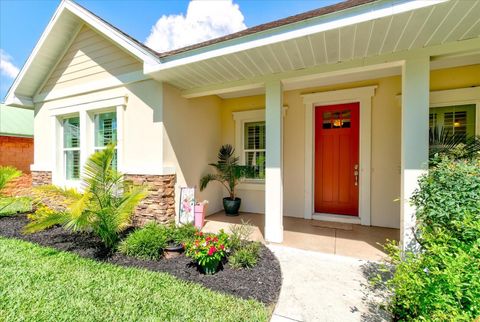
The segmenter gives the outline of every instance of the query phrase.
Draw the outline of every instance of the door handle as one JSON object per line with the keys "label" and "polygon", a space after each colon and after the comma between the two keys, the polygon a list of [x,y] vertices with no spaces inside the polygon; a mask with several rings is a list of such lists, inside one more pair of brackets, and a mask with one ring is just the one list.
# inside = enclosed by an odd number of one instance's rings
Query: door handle
{"label": "door handle", "polygon": [[357,186],[358,186],[359,169],[359,165],[357,164],[355,164],[354,169],[355,182],[354,185]]}

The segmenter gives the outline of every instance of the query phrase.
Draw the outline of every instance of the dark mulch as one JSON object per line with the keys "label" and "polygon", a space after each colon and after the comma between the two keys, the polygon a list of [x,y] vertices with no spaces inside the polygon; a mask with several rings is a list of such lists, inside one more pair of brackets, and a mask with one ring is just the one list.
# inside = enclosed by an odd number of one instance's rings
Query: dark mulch
{"label": "dark mulch", "polygon": [[21,230],[29,222],[25,215],[18,215],[9,217],[0,217],[0,236],[25,240],[60,250],[73,252],[83,257],[129,267],[135,267],[147,269],[152,271],[165,272],[184,280],[199,283],[210,289],[234,295],[246,299],[254,299],[269,305],[277,301],[280,290],[282,278],[279,262],[268,248],[262,246],[260,259],[257,265],[251,269],[233,270],[227,262],[218,273],[210,276],[202,274],[191,260],[183,255],[173,259],[163,259],[159,261],[146,261],[126,256],[120,253],[108,254],[99,239],[90,234],[70,233],[59,227],[28,235],[23,235]]}

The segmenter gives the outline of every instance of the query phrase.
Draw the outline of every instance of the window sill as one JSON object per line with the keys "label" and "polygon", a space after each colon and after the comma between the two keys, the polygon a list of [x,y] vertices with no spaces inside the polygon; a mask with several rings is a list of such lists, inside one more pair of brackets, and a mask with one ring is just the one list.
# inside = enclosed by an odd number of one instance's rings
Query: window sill
{"label": "window sill", "polygon": [[240,183],[239,184],[237,188],[239,190],[243,190],[260,191],[264,191],[265,189],[265,180],[258,180],[253,179],[249,180],[245,180]]}

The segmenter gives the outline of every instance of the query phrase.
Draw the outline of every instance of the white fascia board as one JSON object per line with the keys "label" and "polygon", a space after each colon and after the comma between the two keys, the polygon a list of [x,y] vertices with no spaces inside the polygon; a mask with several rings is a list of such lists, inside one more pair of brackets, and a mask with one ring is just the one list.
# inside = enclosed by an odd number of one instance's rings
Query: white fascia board
{"label": "white fascia board", "polygon": [[[145,66],[144,71],[147,74],[152,74],[156,72],[217,57],[235,53],[258,47],[269,45],[305,36],[322,32],[377,19],[434,5],[439,4],[450,0],[415,0],[392,4],[384,1],[369,6],[366,12],[344,17],[339,17],[333,20],[318,24],[292,30],[258,39],[251,40],[251,37],[246,36],[243,42],[194,55],[149,66]],[[347,9],[344,14],[351,14]],[[282,28],[292,28],[288,25]],[[331,18],[331,16],[326,16],[326,18]],[[259,35],[251,35],[254,37]]]}
{"label": "white fascia board", "polygon": [[33,109],[34,105],[33,101],[30,97],[26,97],[19,95],[10,95],[12,96],[7,96],[7,98],[5,101],[5,105],[16,107],[29,109]]}
{"label": "white fascia board", "polygon": [[30,67],[33,61],[43,46],[53,27],[57,22],[64,10],[67,10],[104,35],[116,44],[144,62],[145,65],[154,65],[159,63],[159,59],[140,46],[89,12],[76,4],[68,0],[63,0],[58,7],[24,65],[7,93],[5,100],[7,102],[21,102],[21,100],[15,98],[15,92],[19,84],[22,80],[26,72]]}
{"label": "white fascia board", "polygon": [[43,45],[51,30],[57,21],[61,14],[65,8],[65,3],[66,2],[62,1],[53,15],[46,28],[42,34],[28,58],[26,62],[23,66],[7,93],[5,99],[5,103],[10,102],[14,104],[19,103],[20,105],[22,101],[17,97],[15,95],[15,91],[23,78],[26,72],[30,67],[34,59],[37,55],[40,49]]}
{"label": "white fascia board", "polygon": [[92,27],[100,32],[115,43],[135,56],[147,64],[152,64],[159,63],[160,59],[132,40],[122,34],[117,30],[106,23],[80,6],[73,2],[65,0],[65,8],[80,18]]}

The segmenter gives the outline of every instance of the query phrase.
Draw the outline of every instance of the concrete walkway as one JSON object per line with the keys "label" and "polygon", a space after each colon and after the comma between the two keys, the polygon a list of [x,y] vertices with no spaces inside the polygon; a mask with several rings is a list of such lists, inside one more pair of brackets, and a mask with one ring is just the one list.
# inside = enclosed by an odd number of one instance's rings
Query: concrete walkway
{"label": "concrete walkway", "polygon": [[351,321],[389,321],[388,315],[377,307],[379,306],[372,301],[379,299],[380,294],[374,295],[368,287],[368,282],[366,277],[376,267],[376,263],[353,258],[303,250],[271,244],[267,246],[275,253],[280,262],[283,276],[281,293],[271,321],[340,321],[344,322]]}

